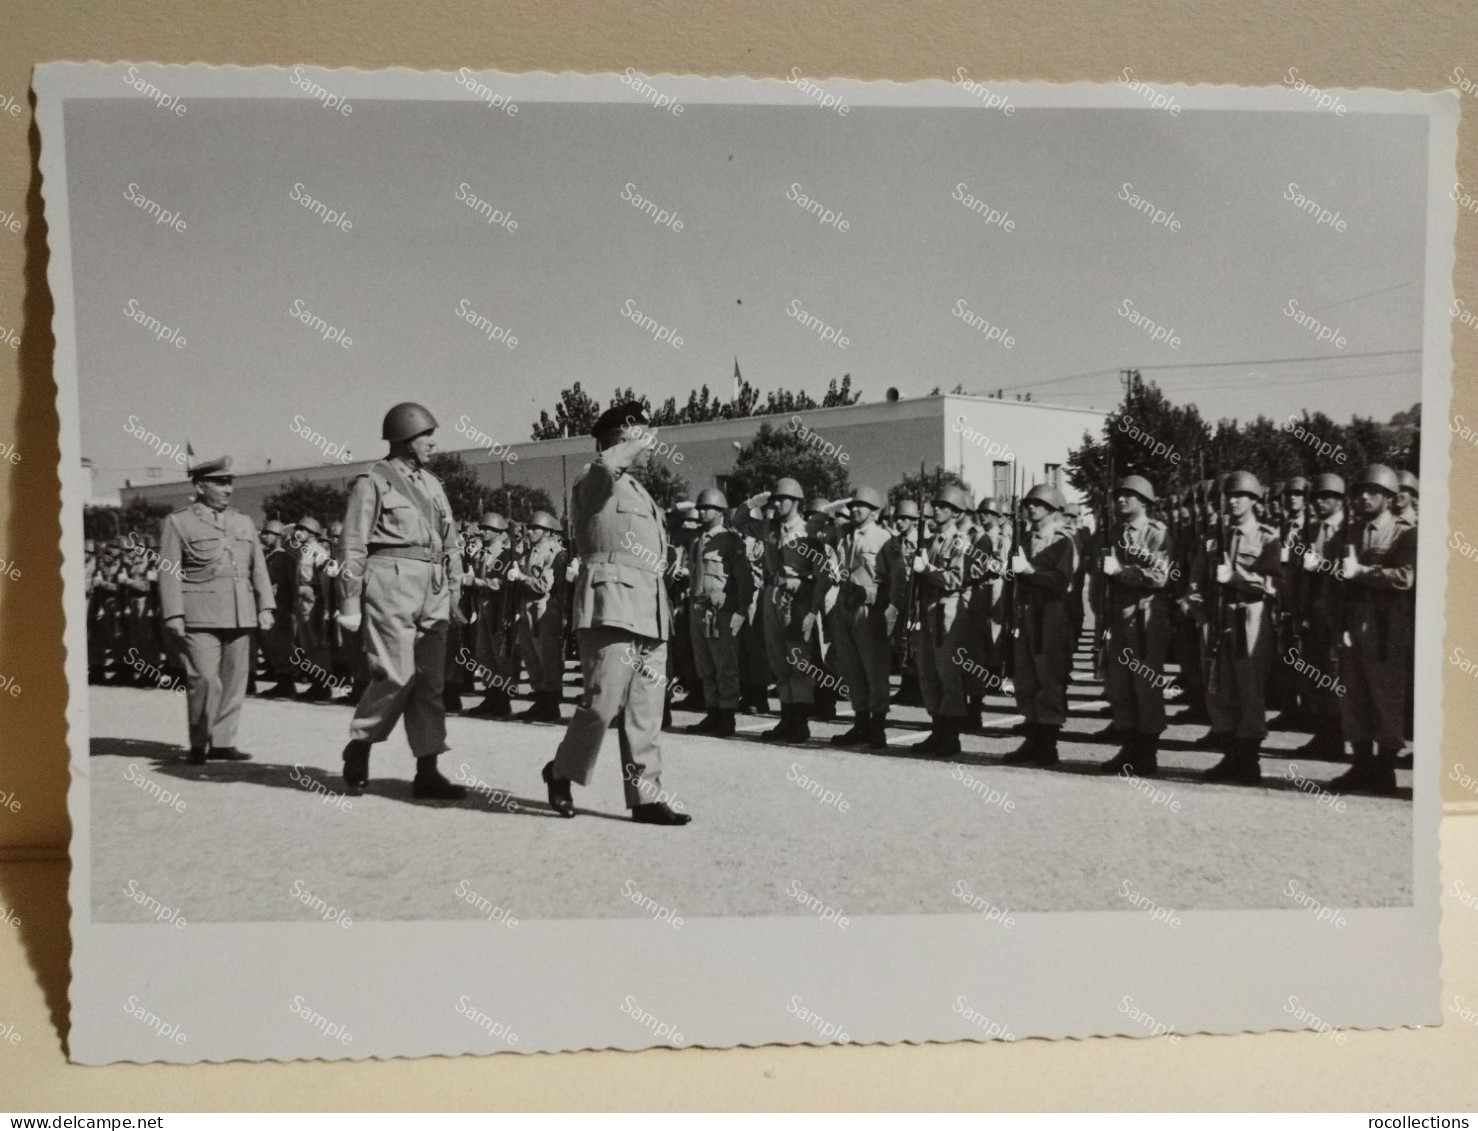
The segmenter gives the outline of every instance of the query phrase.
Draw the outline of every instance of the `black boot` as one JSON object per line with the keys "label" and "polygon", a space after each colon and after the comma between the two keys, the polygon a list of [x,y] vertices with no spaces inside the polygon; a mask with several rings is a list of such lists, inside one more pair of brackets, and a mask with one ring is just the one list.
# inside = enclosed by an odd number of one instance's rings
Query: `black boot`
{"label": "black boot", "polygon": [[524,721],[532,721],[539,713],[543,704],[543,693],[534,691],[529,706],[522,711],[518,712],[516,717]]}
{"label": "black boot", "polygon": [[971,696],[962,727],[963,730],[973,734],[980,734],[983,729],[983,696]]}
{"label": "black boot", "polygon": [[361,795],[369,780],[368,772],[371,748],[371,743],[361,740],[351,740],[344,749],[342,755],[344,764],[343,775],[346,793],[353,797]]}
{"label": "black boot", "polygon": [[[444,710],[449,714],[460,713],[462,709],[461,697],[458,688],[444,687],[442,698]],[[315,691],[323,685],[316,685]],[[310,691],[310,696],[314,693]]]}
{"label": "black boot", "polygon": [[1241,779],[1245,772],[1244,766],[1246,759],[1244,740],[1234,734],[1227,734],[1224,738],[1223,757],[1207,771],[1200,780],[1209,783],[1224,782]]}
{"label": "black boot", "polygon": [[1400,752],[1401,747],[1392,747],[1378,746],[1376,759],[1371,768],[1369,782],[1367,786],[1368,791],[1374,794],[1384,796],[1395,796],[1397,788],[1395,773],[1396,760]]}
{"label": "black boot", "polygon": [[869,733],[869,716],[867,712],[857,711],[855,715],[854,723],[849,730],[831,737],[830,744],[837,746],[858,745],[866,741]]}
{"label": "black boot", "polygon": [[803,704],[794,704],[793,709],[793,719],[792,728],[785,740],[790,743],[804,744],[810,740],[809,719],[811,705]]}
{"label": "black boot", "polygon": [[570,780],[558,777],[554,772],[554,762],[550,761],[542,769],[541,776],[547,787],[548,801],[551,808],[563,818],[572,818],[577,814],[572,800]]}
{"label": "black boot", "polygon": [[1331,793],[1344,794],[1366,791],[1376,780],[1378,768],[1376,764],[1374,742],[1356,742],[1351,744],[1353,763],[1349,769],[1329,782],[1326,787]]}
{"label": "black boot", "polygon": [[[667,700],[664,704],[662,721],[661,726],[661,730],[670,730],[673,726],[673,718],[671,702]],[[617,729],[617,725],[614,719],[610,729]]]}
{"label": "black boot", "polygon": [[272,699],[295,698],[297,694],[295,685],[289,677],[281,677],[272,688],[264,692],[261,697],[265,699]]}
{"label": "black boot", "polygon": [[542,698],[542,704],[538,713],[531,720],[535,722],[552,723],[559,723],[563,721],[560,710],[561,697],[555,693],[545,693]]}
{"label": "black boot", "polygon": [[1038,724],[1026,722],[1025,739],[1019,747],[1004,756],[1003,763],[1011,765],[1026,765],[1035,763],[1039,755],[1039,749],[1042,739],[1042,729]]}
{"label": "black boot", "polygon": [[1192,741],[1192,747],[1198,749],[1212,750],[1225,753],[1229,748],[1229,744],[1236,739],[1232,732],[1210,729],[1207,733]]}
{"label": "black boot", "polygon": [[868,748],[875,750],[885,750],[889,747],[885,728],[886,720],[886,712],[872,712],[869,717],[869,731],[865,741]]}
{"label": "black boot", "polygon": [[1341,728],[1338,722],[1325,719],[1320,719],[1310,740],[1298,748],[1296,752],[1302,757],[1319,760],[1342,760],[1344,754]]}
{"label": "black boot", "polygon": [[497,718],[506,718],[512,714],[511,704],[505,691],[500,688],[492,688],[487,691],[483,700],[468,713],[475,716]]}
{"label": "black boot", "polygon": [[968,716],[949,716],[942,719],[942,737],[938,746],[934,748],[933,753],[936,757],[947,757],[951,758],[961,752],[959,736]]}
{"label": "black boot", "polygon": [[207,756],[210,760],[231,761],[251,761],[251,755],[240,751],[235,746],[223,746],[219,747],[212,745]]}
{"label": "black boot", "polygon": [[775,726],[763,732],[762,737],[767,740],[778,742],[787,741],[794,726],[794,704],[780,703],[779,708],[779,720]]}
{"label": "black boot", "polygon": [[454,801],[463,799],[466,795],[466,789],[449,781],[437,768],[438,755],[429,755],[417,758],[417,765],[412,792],[413,798]]}
{"label": "black boot", "polygon": [[718,729],[720,722],[720,712],[716,709],[709,709],[701,721],[689,725],[684,728],[685,733],[694,734],[712,734]]}
{"label": "black boot", "polygon": [[718,722],[712,733],[714,737],[723,738],[732,737],[735,733],[735,709],[721,709],[717,712]]}
{"label": "black boot", "polygon": [[1239,784],[1250,785],[1260,785],[1262,781],[1260,767],[1260,758],[1261,738],[1238,738],[1236,748],[1238,757],[1237,766],[1237,780]]}
{"label": "black boot", "polygon": [[931,754],[936,751],[944,740],[943,721],[943,716],[930,717],[931,727],[929,735],[920,743],[915,744],[912,748],[914,752]]}
{"label": "black boot", "polygon": [[187,763],[191,765],[204,765],[207,759],[207,754],[206,747],[190,747],[186,759]]}
{"label": "black boot", "polygon": [[1060,761],[1057,746],[1059,727],[1042,724],[1039,729],[1039,740],[1037,756],[1034,764],[1043,767],[1055,766]]}

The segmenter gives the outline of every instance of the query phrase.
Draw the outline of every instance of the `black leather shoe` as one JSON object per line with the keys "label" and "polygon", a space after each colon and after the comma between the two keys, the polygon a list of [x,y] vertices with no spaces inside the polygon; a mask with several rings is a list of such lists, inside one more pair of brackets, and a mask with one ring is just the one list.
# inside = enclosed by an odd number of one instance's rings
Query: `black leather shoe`
{"label": "black leather shoe", "polygon": [[735,709],[720,709],[718,713],[719,717],[718,723],[712,732],[713,736],[723,738],[735,736]]}
{"label": "black leather shoe", "polygon": [[187,763],[193,765],[204,765],[207,759],[207,753],[205,747],[191,747],[188,752],[186,759]]}
{"label": "black leather shoe", "polygon": [[685,733],[692,734],[712,734],[717,730],[720,724],[720,711],[716,709],[709,709],[702,720],[697,723],[691,724],[683,728]]}
{"label": "black leather shoe", "polygon": [[672,826],[686,825],[692,820],[691,815],[674,811],[664,802],[639,804],[631,809],[631,818],[633,822]]}
{"label": "black leather shoe", "polygon": [[554,764],[552,760],[543,767],[541,775],[547,787],[549,804],[562,818],[573,818],[576,814],[571,793],[571,784],[569,780],[557,777],[554,772]]}
{"label": "black leather shoe", "polygon": [[829,742],[835,746],[861,745],[869,738],[869,718],[867,713],[859,712],[853,725],[849,730],[831,737]]}
{"label": "black leather shoe", "polygon": [[371,744],[362,740],[351,740],[344,749],[342,756],[344,765],[343,774],[346,793],[352,796],[359,796],[369,782],[368,772],[371,748]]}
{"label": "black leather shoe", "polygon": [[463,799],[466,795],[466,788],[451,782],[440,772],[436,765],[436,755],[417,759],[417,769],[413,784],[412,794],[414,798],[453,801]]}
{"label": "black leather shoe", "polygon": [[296,698],[297,693],[295,685],[290,681],[280,681],[273,687],[262,694],[261,698],[268,699]]}
{"label": "black leather shoe", "polygon": [[234,747],[216,747],[212,746],[207,756],[209,760],[234,761],[251,761],[251,755],[240,751]]}
{"label": "black leather shoe", "polygon": [[1037,761],[1040,742],[1038,730],[1035,724],[1026,724],[1028,728],[1026,740],[1014,750],[1006,754],[1003,759],[1003,764],[1014,765],[1029,765]]}
{"label": "black leather shoe", "polygon": [[1210,783],[1230,781],[1236,778],[1239,772],[1239,758],[1233,754],[1224,754],[1220,761],[1207,770],[1200,780]]}

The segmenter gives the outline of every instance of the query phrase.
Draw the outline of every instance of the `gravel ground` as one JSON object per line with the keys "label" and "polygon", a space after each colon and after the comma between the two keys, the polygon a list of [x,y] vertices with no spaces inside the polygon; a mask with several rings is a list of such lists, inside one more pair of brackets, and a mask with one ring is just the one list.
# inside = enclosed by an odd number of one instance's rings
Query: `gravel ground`
{"label": "gravel ground", "polygon": [[[895,707],[890,734],[899,746],[885,753],[833,749],[823,740],[851,722],[813,724],[809,747],[775,746],[748,735],[725,741],[673,733],[663,736],[664,786],[695,820],[683,829],[636,826],[625,819],[616,736],[610,734],[591,787],[575,790],[580,817],[562,821],[548,810],[539,771],[563,735],[562,727],[451,717],[447,776],[483,786],[459,804],[411,800],[412,758],[401,734],[374,749],[369,794],[343,798],[339,761],[351,713],[347,705],[248,700],[238,743],[253,762],[190,767],[183,762],[184,702],[169,691],[90,687],[94,914],[103,921],[148,921],[160,914],[142,904],[150,897],[192,921],[314,920],[314,896],[355,920],[628,917],[646,914],[641,899],[682,917],[808,914],[816,900],[842,914],[972,913],[971,895],[1006,913],[1073,910],[1192,909],[1288,908],[1292,887],[1332,908],[1410,904],[1411,888],[1410,772],[1400,771],[1405,798],[1344,797],[1342,812],[1289,781],[1286,755],[1307,736],[1275,732],[1262,761],[1265,788],[1197,784],[1194,779],[1216,756],[1187,747],[1205,728],[1174,722],[1164,738],[1161,778],[1139,784],[1087,773],[1115,750],[1087,737],[1105,725],[1096,684],[1074,684],[1075,711],[1060,747],[1064,763],[1056,773],[1000,766],[997,758],[1016,744],[1008,700],[991,700],[993,734],[964,737],[965,753],[951,763],[912,755],[905,745],[923,738],[921,710]],[[1296,761],[1298,775],[1320,782],[1342,770],[1337,764]],[[764,730],[774,719],[740,715],[740,729]],[[678,711],[678,726],[699,717]]]}

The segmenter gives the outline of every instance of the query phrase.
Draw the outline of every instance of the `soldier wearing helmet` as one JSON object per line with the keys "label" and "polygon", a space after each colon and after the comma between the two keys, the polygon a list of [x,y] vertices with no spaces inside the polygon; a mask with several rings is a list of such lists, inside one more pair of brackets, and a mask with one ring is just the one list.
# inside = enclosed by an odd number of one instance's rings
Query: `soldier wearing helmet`
{"label": "soldier wearing helmet", "polygon": [[330,626],[327,619],[328,593],[332,580],[326,568],[330,558],[325,529],[316,517],[306,516],[296,524],[303,539],[298,548],[295,576],[293,619],[293,647],[289,657],[291,665],[307,679],[309,686],[303,697],[311,702],[332,699],[332,680],[329,641]]}
{"label": "soldier wearing helmet", "polygon": [[263,698],[296,698],[295,671],[290,662],[293,611],[296,600],[296,559],[285,543],[286,528],[280,520],[273,518],[264,523],[260,538],[274,598],[274,624],[272,629],[260,633],[260,644],[268,670],[276,679],[274,686],[261,694]]}
{"label": "soldier wearing helmet", "polygon": [[724,526],[729,503],[721,490],[708,487],[699,493],[694,508],[700,528],[687,550],[688,590],[688,628],[705,707],[705,718],[685,729],[688,733],[727,737],[734,735],[736,713],[741,702],[738,643],[752,600],[752,577],[743,536]]}
{"label": "soldier wearing helmet", "polygon": [[1408,526],[1415,527],[1418,521],[1419,483],[1418,476],[1407,470],[1397,471],[1398,489],[1393,512],[1398,521]]}
{"label": "soldier wearing helmet", "polygon": [[1344,756],[1339,697],[1334,688],[1313,677],[1316,672],[1334,668],[1341,634],[1337,626],[1340,585],[1337,575],[1340,555],[1336,551],[1346,525],[1344,480],[1336,474],[1316,475],[1310,488],[1313,515],[1295,543],[1290,538],[1291,594],[1289,601],[1297,618],[1297,635],[1292,644],[1311,665],[1300,677],[1300,689],[1306,714],[1305,721],[1314,736],[1297,751],[1306,757],[1340,761]]}
{"label": "soldier wearing helmet", "polygon": [[1067,717],[1065,653],[1071,649],[1066,601],[1076,565],[1076,547],[1057,519],[1065,503],[1057,488],[1040,483],[1029,490],[1022,500],[1028,523],[1023,545],[1016,547],[1011,564],[1015,582],[1014,681],[1018,709],[1025,717],[1026,739],[1005,758],[1006,763],[1051,766],[1058,762],[1057,736]]}
{"label": "soldier wearing helmet", "polygon": [[518,645],[526,667],[533,701],[518,717],[531,722],[561,722],[560,706],[563,691],[562,614],[565,604],[565,570],[567,559],[560,541],[560,525],[550,512],[539,510],[531,516],[526,527],[527,545],[520,559],[514,562],[507,575],[516,605]]}
{"label": "soldier wearing helmet", "polygon": [[977,507],[977,532],[970,553],[970,565],[964,597],[969,625],[967,648],[971,662],[966,673],[966,689],[968,694],[967,725],[973,732],[980,729],[984,695],[1003,689],[1007,664],[1007,651],[1012,645],[1006,632],[1007,614],[1006,580],[1010,571],[1012,526],[1007,514],[1009,502],[987,497]]}
{"label": "soldier wearing helmet", "polygon": [[[477,551],[464,566],[463,588],[470,591],[475,617],[471,657],[486,683],[483,701],[465,714],[495,718],[508,718],[512,713],[509,690],[517,684],[518,665],[511,655],[516,632],[507,631],[513,619],[505,604],[513,588],[506,578],[513,562],[509,522],[497,511],[486,511],[477,525],[478,541]],[[457,660],[465,668],[470,668],[466,656],[458,654]]]}
{"label": "soldier wearing helmet", "polygon": [[664,579],[668,594],[673,620],[668,646],[663,729],[671,729],[673,707],[683,710],[697,710],[704,707],[704,696],[696,659],[689,612],[689,551],[699,532],[700,524],[693,499],[684,498],[671,505],[667,511],[669,541]]}
{"label": "soldier wearing helmet", "polygon": [[447,780],[437,767],[437,758],[448,749],[443,694],[448,626],[452,618],[459,618],[460,572],[454,565],[457,535],[451,507],[440,481],[426,467],[435,449],[436,418],[420,404],[405,402],[392,407],[383,419],[382,436],[390,445],[388,454],[352,482],[344,516],[338,585],[340,601],[339,623],[347,633],[361,632],[371,679],[358,700],[343,755],[346,792],[356,796],[367,786],[371,747],[387,738],[403,716],[407,739],[417,764],[412,790],[416,798],[455,800],[465,796],[465,790]]}
{"label": "soldier wearing helmet", "polygon": [[250,757],[236,750],[235,741],[251,663],[251,632],[271,630],[274,620],[274,599],[260,542],[250,518],[228,506],[234,489],[230,456],[199,463],[190,471],[197,499],[172,513],[162,523],[160,558],[174,564],[159,573],[160,598],[167,638],[181,645],[186,673],[190,763],[201,764],[209,757],[224,760],[244,760]]}
{"label": "soldier wearing helmet", "polygon": [[1103,554],[1097,565],[1104,578],[1103,606],[1106,619],[1105,692],[1111,706],[1114,730],[1124,737],[1120,751],[1100,768],[1100,772],[1117,774],[1127,771],[1143,778],[1156,775],[1158,742],[1165,727],[1164,697],[1166,682],[1164,674],[1170,631],[1168,590],[1174,549],[1166,524],[1148,516],[1148,508],[1157,499],[1152,484],[1142,476],[1132,475],[1119,479],[1113,495],[1119,521],[1103,541]]}
{"label": "soldier wearing helmet", "polygon": [[932,499],[937,529],[926,546],[920,548],[912,562],[921,627],[918,649],[919,684],[925,708],[931,717],[931,733],[915,750],[947,758],[960,752],[959,736],[966,722],[965,668],[961,657],[968,658],[969,623],[959,601],[969,576],[971,539],[961,530],[960,519],[972,509],[967,491],[955,486],[943,486]]}
{"label": "soldier wearing helmet", "polygon": [[[1279,532],[1282,566],[1277,592],[1273,598],[1274,654],[1283,657],[1291,647],[1304,652],[1304,643],[1300,634],[1303,619],[1300,613],[1301,599],[1299,589],[1302,572],[1301,562],[1312,518],[1308,505],[1310,483],[1304,476],[1294,476],[1284,483],[1274,485],[1281,504],[1269,521]],[[1311,720],[1311,701],[1315,682],[1305,675],[1295,675],[1294,679],[1273,679],[1269,694],[1269,705],[1282,712],[1271,722],[1272,729],[1307,729]]]}
{"label": "soldier wearing helmet", "polygon": [[833,616],[837,663],[853,709],[853,727],[831,739],[834,745],[866,744],[871,749],[886,749],[885,722],[889,698],[890,641],[902,604],[905,578],[896,555],[887,550],[893,536],[876,520],[884,502],[880,493],[868,485],[855,489],[849,504],[853,522],[838,542],[835,552],[837,581],[835,585],[836,600]]}
{"label": "soldier wearing helmet", "polygon": [[1390,794],[1396,790],[1395,761],[1406,736],[1406,702],[1413,679],[1412,594],[1416,576],[1417,539],[1415,528],[1401,522],[1393,512],[1400,485],[1397,473],[1385,465],[1373,464],[1354,481],[1361,522],[1346,526],[1330,550],[1339,563],[1341,644],[1339,655],[1340,702],[1344,739],[1350,743],[1353,766],[1329,784],[1330,791]]}
{"label": "soldier wearing helmet", "polygon": [[1197,569],[1198,592],[1210,598],[1213,604],[1207,648],[1210,664],[1207,693],[1211,730],[1224,755],[1204,776],[1205,782],[1235,780],[1247,785],[1260,782],[1260,749],[1267,732],[1266,697],[1269,674],[1273,659],[1273,628],[1268,599],[1275,594],[1283,569],[1278,529],[1258,521],[1254,508],[1265,492],[1252,473],[1241,470],[1224,477],[1222,488],[1225,527],[1214,554],[1201,555]]}

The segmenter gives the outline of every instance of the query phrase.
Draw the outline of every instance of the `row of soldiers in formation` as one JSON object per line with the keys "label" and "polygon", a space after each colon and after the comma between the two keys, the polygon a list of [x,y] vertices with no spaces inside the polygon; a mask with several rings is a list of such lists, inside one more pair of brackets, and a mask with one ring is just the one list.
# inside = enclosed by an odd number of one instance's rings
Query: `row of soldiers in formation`
{"label": "row of soldiers in formation", "polygon": [[[1267,492],[1252,473],[1233,472],[1164,500],[1142,475],[1115,481],[1111,513],[1088,517],[1050,485],[1035,485],[1021,498],[972,499],[962,487],[944,486],[922,506],[907,497],[891,505],[868,486],[837,502],[810,497],[790,478],[734,507],[713,487],[668,511],[669,535],[659,566],[674,612],[667,687],[705,711],[690,733],[731,736],[738,711],[768,712],[770,687],[778,691],[779,719],[765,739],[805,743],[811,718],[832,716],[838,692],[850,701],[854,724],[831,742],[885,750],[891,672],[903,674],[896,702],[921,702],[931,718],[930,734],[912,750],[946,757],[958,752],[961,732],[981,729],[985,696],[1013,693],[1026,737],[1006,763],[1051,766],[1068,712],[1067,687],[1088,604],[1096,616],[1094,655],[1113,719],[1102,735],[1121,744],[1103,772],[1155,775],[1172,664],[1179,666],[1179,693],[1210,729],[1195,745],[1223,754],[1206,779],[1256,783],[1269,706],[1284,707],[1279,726],[1313,731],[1305,755],[1354,763],[1331,789],[1392,793],[1396,755],[1411,738],[1417,479],[1375,464],[1347,483],[1335,474],[1292,479]],[[523,671],[533,696],[525,720],[560,722],[571,589],[579,568],[553,515],[541,510],[522,523],[490,511],[460,530],[461,606],[446,647],[445,707],[459,711],[461,694],[481,683],[485,698],[467,713],[507,718]],[[269,519],[259,533],[276,607],[273,627],[258,634],[265,696],[327,699],[341,687],[355,700],[368,680],[362,641],[335,619],[340,528],[307,516],[290,527]],[[158,625],[158,573],[178,566],[161,558],[156,537],[134,534],[86,546],[90,674],[152,685],[175,666]],[[656,547],[627,546],[636,558],[658,554]]]}

